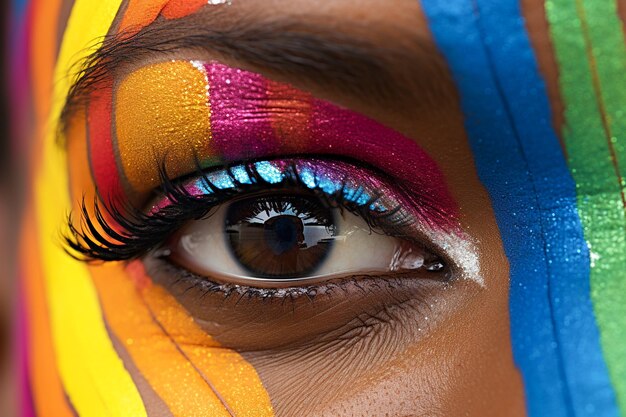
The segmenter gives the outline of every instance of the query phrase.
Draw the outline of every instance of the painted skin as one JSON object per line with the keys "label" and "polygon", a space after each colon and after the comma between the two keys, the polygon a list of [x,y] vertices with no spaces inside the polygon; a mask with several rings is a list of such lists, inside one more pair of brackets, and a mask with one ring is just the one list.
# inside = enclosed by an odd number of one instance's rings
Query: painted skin
{"label": "painted skin", "polygon": [[[341,88],[318,84],[315,79],[285,74],[212,51],[177,51],[168,58],[214,60],[263,74],[365,115],[413,139],[436,162],[445,177],[450,194],[459,207],[461,228],[475,243],[481,262],[484,287],[460,279],[449,286],[421,282],[391,293],[382,291],[354,299],[298,305],[294,310],[268,309],[257,323],[249,324],[263,306],[253,302],[238,304],[198,298],[198,290],[187,291],[158,278],[161,265],[148,258],[145,266],[156,282],[164,285],[212,338],[199,339],[208,346],[216,342],[239,353],[256,372],[268,394],[276,416],[318,415],[323,416],[410,416],[417,415],[526,416],[522,377],[514,364],[509,314],[509,265],[489,194],[479,179],[456,86],[430,32],[425,14],[417,1],[340,0],[321,5],[303,1],[270,0],[261,3],[241,0],[229,6],[221,6],[219,23],[212,16],[216,9],[209,7],[176,22],[182,27],[206,24],[227,26],[240,18],[264,19],[282,17],[298,22],[321,22],[325,31],[358,37],[375,45],[395,45],[403,54],[387,56],[385,63],[395,80],[401,80],[407,91],[397,93],[389,103],[368,95],[355,97]],[[556,90],[554,72],[548,70],[553,59],[543,22],[542,4],[529,2],[524,6],[531,35],[551,92]],[[118,349],[145,402],[149,415],[176,415],[167,395],[158,393],[143,381],[137,366],[131,366],[126,347]],[[131,307],[120,308],[117,295],[105,278],[117,269],[116,275],[131,274],[115,266],[93,266],[92,271],[108,323],[115,321],[111,311],[121,311],[120,322]],[[70,169],[73,193],[92,192],[86,165],[72,162],[83,159],[85,145],[68,133]],[[116,81],[147,63],[163,60],[157,55],[148,55],[132,66],[119,68]],[[408,56],[424,62],[422,72],[408,72],[404,63]],[[156,302],[171,300],[155,285],[146,296]],[[85,120],[74,114],[69,125],[80,130]],[[551,94],[553,108],[559,108],[557,95]],[[327,323],[343,323],[340,328],[328,328]],[[126,337],[132,339],[132,327]],[[302,345],[302,337],[311,342]]]}

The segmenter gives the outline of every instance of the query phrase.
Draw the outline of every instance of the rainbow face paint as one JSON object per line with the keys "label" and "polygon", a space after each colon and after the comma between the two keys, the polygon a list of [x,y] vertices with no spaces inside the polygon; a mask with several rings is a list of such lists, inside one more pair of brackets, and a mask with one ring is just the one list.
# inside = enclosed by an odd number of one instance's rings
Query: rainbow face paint
{"label": "rainbow face paint", "polygon": [[561,75],[560,87],[565,106],[566,128],[563,133],[572,175],[577,185],[578,208],[590,257],[590,275],[591,297],[600,332],[600,341],[622,416],[626,411],[626,307],[624,299],[626,292],[626,275],[623,270],[626,263],[626,207],[624,197],[624,177],[626,162],[626,136],[623,112],[626,101],[626,89],[623,82],[623,75],[626,70],[626,49],[621,31],[623,26],[617,13],[617,3],[608,1],[579,1],[572,3],[560,1],[547,1],[546,10]]}
{"label": "rainbow face paint", "polygon": [[[92,41],[107,34],[120,7],[121,1],[76,0],[73,5],[53,73],[45,73],[45,64],[37,74],[38,94],[50,96],[45,86],[55,85],[48,110],[45,102],[39,104],[43,110],[33,135],[40,135],[33,149],[41,149],[33,175],[32,216],[25,229],[24,258],[25,285],[31,343],[26,354],[29,360],[27,380],[31,381],[32,398],[26,391],[24,398],[33,401],[33,408],[23,407],[24,412],[58,416],[95,416],[120,415],[145,416],[149,412],[166,415],[174,410],[202,415],[273,415],[272,406],[255,370],[237,353],[202,339],[203,347],[188,348],[186,339],[179,339],[180,334],[193,335],[193,325],[175,301],[166,306],[170,316],[162,319],[160,310],[152,314],[133,291],[138,289],[124,287],[125,294],[137,304],[120,309],[118,291],[113,298],[105,297],[111,290],[130,283],[128,271],[93,269],[66,256],[56,240],[48,237],[57,235],[71,202],[67,184],[81,184],[80,189],[71,189],[74,198],[79,195],[93,196],[93,188],[83,189],[81,180],[74,178],[69,182],[65,156],[56,146],[55,128],[72,79],[67,76],[75,62],[93,51]],[[112,147],[114,138],[108,125],[87,123],[67,133],[69,141],[87,144],[93,152]],[[90,160],[92,174],[106,184],[105,188],[122,192],[120,176],[101,176],[118,163],[117,156],[110,153]],[[110,120],[112,90],[110,85],[89,101],[87,119]],[[37,27],[37,42],[44,44],[57,36],[55,25],[51,33],[46,33],[46,27]],[[167,303],[162,293],[144,288],[147,303]],[[140,322],[146,331],[141,333],[134,327],[132,337],[126,337],[127,324],[132,315],[132,322]],[[171,375],[182,376],[174,385],[155,364],[171,366]],[[187,401],[180,401],[188,396],[204,400],[195,407]],[[158,397],[158,402],[144,403],[144,397]],[[106,284],[99,282],[98,277],[104,271],[107,276]],[[47,9],[35,9],[38,18]],[[124,312],[125,322],[118,321],[120,312]],[[83,165],[82,161],[73,161],[71,165]],[[85,158],[84,148],[78,158]],[[154,386],[145,383],[147,377]]]}
{"label": "rainbow face paint", "polygon": [[[615,339],[623,336],[626,328],[623,323],[624,245],[623,207],[600,115],[593,104],[600,93],[591,89],[592,81],[587,72],[589,44],[586,53],[578,33],[584,20],[574,11],[586,2],[547,2],[546,7],[560,62],[561,89],[565,95],[567,124],[563,131],[569,158],[567,162],[551,124],[551,116],[544,86],[523,23],[520,5],[514,1],[424,1],[423,5],[436,41],[448,61],[461,93],[461,104],[466,115],[466,125],[481,178],[490,192],[511,266],[510,306],[515,359],[524,376],[529,416],[619,416],[616,400],[626,395],[622,389],[624,357],[611,356],[625,345]],[[602,14],[602,28],[606,18],[616,22],[615,10],[606,10],[609,2],[584,6]],[[613,26],[610,37],[598,42],[614,42],[615,37],[620,37],[618,52],[623,49],[621,30]],[[623,59],[621,53],[613,51],[602,56],[616,63]],[[613,79],[612,90],[622,84]]]}
{"label": "rainbow face paint", "polygon": [[[256,371],[238,352],[225,348],[207,335],[169,293],[151,282],[140,263],[87,266],[67,257],[55,239],[69,209],[80,210],[80,196],[92,199],[97,191],[103,201],[145,201],[160,184],[158,165],[162,164],[171,178],[185,177],[183,184],[192,195],[210,194],[197,179],[189,179],[199,161],[202,169],[229,166],[238,180],[246,183],[245,164],[259,164],[265,180],[278,184],[284,177],[280,160],[299,158],[303,184],[330,192],[346,182],[331,174],[331,163],[357,179],[349,183],[354,204],[368,204],[359,190],[358,174],[345,168],[352,162],[365,164],[402,188],[402,202],[408,206],[430,205],[422,221],[451,233],[431,233],[431,240],[467,253],[457,228],[460,215],[437,165],[414,141],[370,119],[263,76],[213,62],[171,61],[143,67],[121,80],[105,80],[67,132],[69,160],[55,145],[55,126],[70,86],[72,66],[94,50],[94,40],[114,33],[134,34],[159,19],[176,19],[190,15],[207,4],[206,0],[129,0],[83,0],[74,0],[66,27],[58,29],[63,1],[16,2],[16,23],[12,86],[20,136],[26,135],[31,119],[25,112],[32,106],[36,118],[33,186],[25,216],[21,255],[24,307],[18,324],[25,327],[20,348],[24,353],[23,415],[49,415],[54,417],[128,415],[271,416],[275,411]],[[552,112],[517,0],[422,0],[430,28],[456,80],[477,170],[491,197],[511,271],[510,309],[515,360],[524,378],[529,417],[614,416],[626,413],[626,286],[625,185],[626,147],[623,111],[626,106],[626,46],[614,0],[547,0],[545,13],[558,66],[560,91],[565,107],[565,125],[559,133],[551,127]],[[476,277],[477,265],[463,261],[465,270]],[[68,165],[85,177],[67,177]],[[398,201],[388,197],[380,210]],[[559,146],[558,134],[564,138],[565,152]]]}

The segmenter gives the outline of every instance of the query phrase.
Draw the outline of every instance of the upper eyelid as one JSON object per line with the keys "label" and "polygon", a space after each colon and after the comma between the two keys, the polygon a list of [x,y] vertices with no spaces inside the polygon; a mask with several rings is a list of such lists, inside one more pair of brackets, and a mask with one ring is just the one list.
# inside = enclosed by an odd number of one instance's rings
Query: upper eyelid
{"label": "upper eyelid", "polygon": [[[204,161],[202,168],[230,163],[237,160],[264,159],[280,156],[317,155],[332,158],[347,158],[371,165],[393,177],[409,191],[431,197],[429,201],[422,199],[424,204],[441,211],[440,222],[457,219],[458,208],[446,185],[446,181],[437,163],[414,140],[362,114],[320,99],[286,84],[273,81],[261,75],[215,62],[174,61],[151,66],[126,79],[116,95],[100,93],[108,103],[95,100],[89,108],[89,151],[93,162],[101,159],[106,163],[91,163],[92,177],[105,201],[108,196],[119,196],[135,202],[145,197],[158,183],[157,161],[163,160],[175,177],[189,173],[198,160]],[[115,119],[109,122],[105,113],[102,121],[90,111],[101,111],[104,105],[115,110]]]}
{"label": "upper eyelid", "polygon": [[[69,221],[71,234],[65,240],[70,250],[90,260],[96,259],[107,260],[131,259],[140,255],[142,250],[147,250],[144,246],[136,247],[153,241],[149,239],[163,240],[176,224],[163,223],[167,218],[168,222],[185,220],[200,217],[216,204],[222,204],[227,197],[221,194],[236,194],[227,187],[215,187],[208,178],[215,172],[225,172],[225,170],[212,170],[207,173],[203,172],[194,180],[213,187],[208,194],[204,192],[194,196],[186,190],[184,184],[191,180],[171,180],[163,173],[164,187],[162,197],[156,197],[162,201],[170,199],[170,203],[155,210],[140,210],[127,207],[123,209],[106,206],[102,208],[98,201],[94,201],[95,218],[89,215],[89,211],[83,202],[82,223],[88,227],[84,232],[74,227],[71,217]],[[360,214],[373,222],[377,219],[365,215],[369,205],[376,202],[380,197],[373,195],[354,209],[365,210]],[[382,210],[377,221],[385,221],[389,224],[391,216],[396,215],[395,206],[387,206],[388,214]],[[257,173],[249,172],[256,178],[252,183],[272,185]],[[147,224],[160,225],[158,230],[149,230],[144,237],[138,236],[145,230]],[[112,240],[121,244],[114,243],[114,252],[103,251],[98,247],[109,245]],[[407,219],[396,216],[395,226],[402,227],[401,222]],[[112,217],[115,222],[113,227],[105,218]],[[262,162],[244,164],[250,168]],[[290,175],[291,181],[297,181],[298,175]],[[343,190],[334,197],[344,197]],[[287,166],[285,173],[294,167]],[[212,196],[217,200],[210,204]],[[115,251],[121,258],[115,259]],[[135,234],[127,234],[131,229]],[[306,163],[314,160],[302,160]],[[227,171],[232,172],[233,166]],[[121,230],[115,230],[116,225]],[[352,204],[358,203],[353,199]]]}

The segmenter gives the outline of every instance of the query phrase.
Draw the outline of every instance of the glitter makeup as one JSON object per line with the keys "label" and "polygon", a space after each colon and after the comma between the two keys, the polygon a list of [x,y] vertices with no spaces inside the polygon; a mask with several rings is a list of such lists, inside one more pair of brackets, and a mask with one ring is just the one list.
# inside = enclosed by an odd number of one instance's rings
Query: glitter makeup
{"label": "glitter makeup", "polygon": [[[401,187],[408,190],[419,190],[430,197],[430,202],[441,210],[441,219],[457,219],[457,208],[447,189],[443,175],[436,164],[413,140],[366,117],[328,102],[317,99],[286,84],[273,82],[260,75],[214,62],[207,63],[174,61],[155,65],[162,71],[204,67],[208,78],[208,86],[194,85],[194,96],[201,91],[208,91],[210,114],[210,132],[189,130],[187,123],[198,108],[189,106],[158,106],[157,111],[145,112],[142,116],[141,126],[158,126],[167,125],[173,135],[180,131],[184,133],[184,140],[172,140],[159,151],[165,154],[188,155],[188,160],[177,160],[179,174],[194,172],[198,160],[203,168],[245,160],[290,155],[325,155],[351,159],[374,166],[398,182]],[[122,169],[129,183],[141,191],[159,186],[159,179],[154,175],[138,177],[136,173],[156,172],[159,163],[145,148],[134,152],[121,151],[124,161]],[[124,98],[152,96],[152,83],[136,82],[123,80],[120,89],[124,89]],[[118,121],[117,140],[119,149],[128,149],[126,143],[145,143],[145,137],[140,129],[121,129]],[[135,104],[133,100],[118,99],[115,104],[116,120],[132,111],[129,107]],[[182,79],[180,84],[173,83],[169,86],[175,93],[190,84]],[[197,148],[194,156],[189,150],[192,145]]]}
{"label": "glitter makeup", "polygon": [[[90,268],[98,292],[102,298],[104,313],[111,330],[124,345],[135,365],[153,389],[166,404],[174,415],[190,415],[202,417],[223,416],[253,416],[268,417],[273,415],[270,401],[254,369],[236,353],[221,346],[197,326],[182,306],[165,290],[153,284],[139,262],[134,262],[125,269],[121,264]],[[137,282],[144,283],[140,287]]]}
{"label": "glitter makeup", "polygon": [[[194,155],[208,155],[213,153],[212,144],[207,77],[204,67],[187,61],[174,61],[145,67],[131,74],[122,82],[117,90],[115,120],[117,136],[117,145],[124,174],[131,188],[140,193],[144,193],[160,181],[159,169],[164,162],[168,176],[177,177],[189,171],[189,161],[194,161]],[[106,122],[106,118],[94,119],[91,124],[99,125]],[[96,183],[102,188],[113,191],[105,184],[96,178]],[[112,177],[118,168],[113,166]]]}
{"label": "glitter makeup", "polygon": [[[626,70],[626,54],[621,23],[617,14],[617,3],[605,0],[568,2],[549,0],[545,6],[560,72],[560,87],[565,106],[565,127],[563,134],[572,174],[577,184],[578,206],[591,259],[591,294],[601,336],[602,348],[621,411],[626,414],[626,304],[623,299],[626,292],[626,275],[623,270],[626,263],[626,219],[624,203],[624,183],[623,172],[626,161],[626,141],[623,112],[626,105],[626,90],[622,79]],[[612,400],[611,391],[597,391],[604,394],[607,404]],[[620,414],[616,409],[614,415]]]}
{"label": "glitter makeup", "polygon": [[[510,307],[514,358],[524,377],[529,416],[548,416],[593,415],[599,410],[614,416],[615,406],[589,295],[589,256],[576,205],[576,185],[581,192],[579,177],[574,183],[551,123],[551,115],[544,84],[531,49],[518,2],[504,2],[457,0],[422,2],[436,41],[448,61],[460,91],[466,126],[480,176],[491,196],[510,265]],[[561,73],[563,84],[577,88],[584,84],[584,79]],[[601,126],[588,125],[587,138],[591,141],[602,132]],[[580,123],[586,123],[587,117],[582,109],[576,116]],[[577,99],[579,104],[593,102],[593,95]],[[581,155],[588,167],[592,152]],[[568,65],[579,66],[578,61],[569,56]],[[562,22],[573,22],[572,17],[562,17]],[[604,243],[614,245],[618,240],[607,239]],[[576,58],[584,57],[586,52],[579,50]],[[623,227],[614,231],[623,234]],[[574,8],[574,2],[569,2],[569,8]]]}

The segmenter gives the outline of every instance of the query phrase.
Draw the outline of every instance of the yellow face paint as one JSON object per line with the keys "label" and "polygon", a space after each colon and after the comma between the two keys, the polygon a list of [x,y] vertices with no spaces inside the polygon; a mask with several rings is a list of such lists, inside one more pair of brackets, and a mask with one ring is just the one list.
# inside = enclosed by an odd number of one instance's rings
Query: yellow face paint
{"label": "yellow face paint", "polygon": [[122,81],[116,93],[115,116],[118,149],[123,171],[128,182],[134,191],[141,193],[148,191],[160,183],[159,168],[164,161],[168,176],[174,178],[193,170],[194,157],[209,154],[208,150],[211,142],[210,115],[207,74],[204,68],[187,61],[174,61],[149,66],[133,72]]}
{"label": "yellow face paint", "polygon": [[[42,414],[57,417],[76,413],[82,417],[121,416],[146,417],[146,410],[139,392],[113,345],[110,331],[122,342],[137,370],[175,416],[273,416],[271,403],[254,368],[235,352],[221,347],[197,326],[183,308],[164,290],[145,279],[140,290],[121,264],[91,267],[68,257],[57,238],[69,209],[79,209],[80,197],[92,198],[95,192],[87,163],[87,140],[84,114],[78,112],[70,122],[67,137],[69,161],[63,151],[56,146],[56,125],[72,81],[67,75],[74,66],[94,50],[90,45],[108,33],[122,0],[75,0],[55,67],[54,93],[46,130],[40,139],[43,156],[35,174],[34,216],[38,230],[29,232],[37,242],[42,261],[41,278],[43,290],[39,297],[32,289],[38,283],[28,282],[33,301],[40,303],[39,319],[50,323],[49,332],[54,349],[32,349],[38,363],[54,352],[57,365],[35,378],[39,399],[52,398],[51,407]],[[169,176],[177,176],[181,171],[180,164],[185,161],[184,170],[188,170],[197,150],[206,156],[210,137],[210,114],[206,74],[190,62],[178,62],[155,65],[126,77],[116,91],[119,105],[114,120],[118,135],[118,156],[128,183],[141,192],[156,185],[158,163],[165,161]],[[45,325],[34,328],[42,338],[32,337],[45,345]],[[145,147],[155,149],[150,158],[145,157]],[[45,316],[43,299],[47,301],[49,317]],[[185,144],[177,148],[176,140]],[[137,95],[137,88],[146,93]]]}
{"label": "yellow face paint", "polygon": [[55,127],[72,80],[68,76],[73,65],[92,51],[89,47],[95,39],[99,39],[107,33],[121,4],[121,0],[76,0],[73,7],[64,36],[55,71],[54,91],[48,129],[43,139],[43,158],[35,177],[35,216],[40,234],[40,247],[46,291],[48,296],[51,330],[61,382],[74,408],[81,417],[128,416],[146,416],[144,405],[133,382],[114,349],[102,319],[97,296],[86,266],[68,257],[54,237],[59,235],[59,226],[63,224],[71,202],[67,194],[68,180],[65,153],[56,146]]}

